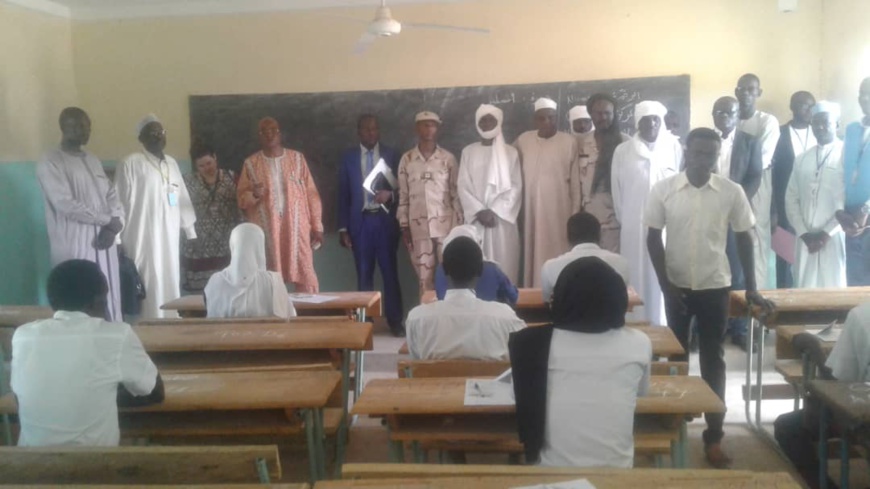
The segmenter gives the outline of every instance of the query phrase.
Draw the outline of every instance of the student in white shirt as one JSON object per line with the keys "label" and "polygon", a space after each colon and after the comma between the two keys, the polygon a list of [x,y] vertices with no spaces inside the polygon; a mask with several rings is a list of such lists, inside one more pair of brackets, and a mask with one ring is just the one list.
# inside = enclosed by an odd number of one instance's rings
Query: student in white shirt
{"label": "student in white shirt", "polygon": [[138,406],[162,402],[164,394],[162,381],[155,366],[146,353],[140,341],[128,324],[109,322],[102,319],[106,311],[108,289],[107,282],[98,265],[87,260],[68,260],[54,268],[48,279],[48,299],[55,313],[53,318],[23,325],[15,331],[12,341],[11,387],[17,399],[21,429],[18,446],[78,445],[83,446],[117,446],[119,442],[118,406]]}
{"label": "student in white shirt", "polygon": [[554,287],[563,269],[578,258],[590,256],[595,256],[600,258],[612,267],[623,277],[625,284],[629,285],[629,268],[627,260],[618,254],[602,249],[599,245],[601,237],[601,225],[597,218],[588,212],[580,212],[570,217],[567,224],[567,232],[570,244],[573,248],[569,251],[555,258],[546,261],[541,270],[541,279],[542,293],[544,302],[550,302]]}
{"label": "student in white shirt", "polygon": [[524,328],[525,324],[509,306],[501,303],[481,300],[476,297],[474,292],[475,284],[483,269],[483,256],[480,247],[469,237],[459,237],[450,242],[444,250],[443,265],[450,283],[444,300],[418,306],[411,310],[406,321],[408,345],[412,359],[451,359],[506,360],[508,356],[507,344],[509,334]]}
{"label": "student in white shirt", "polygon": [[632,468],[634,450],[633,431],[637,397],[645,395],[648,388],[652,349],[649,337],[634,329],[624,327],[628,296],[624,281],[614,269],[598,257],[584,257],[574,261],[563,270],[556,284],[553,299],[553,325],[526,329],[510,336],[510,348],[519,436],[524,446],[527,463],[539,463],[547,466]]}
{"label": "student in white shirt", "polygon": [[268,317],[273,316],[284,319],[296,316],[295,308],[289,299],[286,287],[280,274],[266,269],[265,234],[259,226],[251,223],[242,223],[234,228],[230,236],[231,263],[228,267],[212,276],[205,287],[204,292],[208,317],[226,318],[241,317]]}
{"label": "student in white shirt", "polygon": [[[752,231],[755,221],[749,202],[742,188],[727,178],[714,173],[717,166],[721,140],[716,132],[707,128],[699,128],[690,132],[686,139],[685,172],[659,182],[653,188],[648,199],[645,219],[648,229],[647,247],[665,296],[668,323],[684,348],[688,350],[689,325],[694,317],[697,321],[699,337],[701,374],[713,391],[724,400],[725,390],[725,366],[723,346],[729,307],[730,268],[725,249],[729,227],[733,230],[746,281],[746,297],[748,302],[772,311],[772,304],[757,293],[754,273]],[[725,468],[732,462],[721,449],[724,414],[705,414],[708,428],[703,435],[707,460],[714,467]],[[667,227],[667,247],[663,244],[662,231]],[[688,361],[687,354],[677,360]]]}
{"label": "student in white shirt", "polygon": [[[863,383],[870,381],[870,303],[866,303],[853,308],[848,315],[840,336],[826,360],[818,338],[807,332],[794,337],[793,344],[797,350],[809,354],[814,363],[819,366],[819,378],[826,380],[837,380],[842,382]],[[817,445],[819,432],[818,405],[813,397],[808,397],[805,402],[805,408],[781,415],[774,422],[774,434],[782,450],[795,466],[807,485],[812,488],[820,487],[819,464]],[[827,487],[836,487],[830,480]],[[832,425],[832,431],[837,431],[837,427]]]}

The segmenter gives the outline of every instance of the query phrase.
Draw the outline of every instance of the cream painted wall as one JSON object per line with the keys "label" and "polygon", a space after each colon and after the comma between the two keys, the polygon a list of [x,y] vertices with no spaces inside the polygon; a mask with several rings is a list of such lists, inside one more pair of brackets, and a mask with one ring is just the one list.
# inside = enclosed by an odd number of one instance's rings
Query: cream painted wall
{"label": "cream painted wall", "polygon": [[[684,74],[692,75],[692,125],[709,125],[712,102],[719,96],[732,93],[738,75],[750,70],[760,75],[765,93],[760,107],[787,118],[788,96],[797,89],[820,89],[821,0],[802,0],[799,13],[779,14],[775,0],[481,0],[457,3],[398,6],[393,9],[395,17],[410,22],[450,23],[491,28],[491,36],[436,31],[407,31],[397,38],[380,41],[363,57],[351,55],[351,48],[364,26],[318,13],[285,13],[121,21],[75,22],[73,29],[74,62],[82,105],[92,114],[95,126],[91,147],[105,159],[117,159],[137,147],[133,129],[138,118],[151,110],[163,118],[169,134],[169,152],[184,157],[189,139],[187,96],[193,94],[307,92],[538,82]],[[328,14],[368,18],[371,9],[329,10]]]}
{"label": "cream painted wall", "polygon": [[870,75],[870,26],[867,21],[870,17],[870,1],[862,0],[826,0],[823,7],[824,15],[822,53],[823,81],[823,92],[825,97],[841,102],[843,109],[843,121],[847,123],[856,120],[862,116],[857,100],[858,90],[861,80]]}
{"label": "cream painted wall", "polygon": [[0,161],[33,161],[49,146],[59,141],[58,114],[66,106],[75,104],[78,100],[73,69],[72,30],[70,20],[31,11],[18,7],[0,3],[0,100]]}

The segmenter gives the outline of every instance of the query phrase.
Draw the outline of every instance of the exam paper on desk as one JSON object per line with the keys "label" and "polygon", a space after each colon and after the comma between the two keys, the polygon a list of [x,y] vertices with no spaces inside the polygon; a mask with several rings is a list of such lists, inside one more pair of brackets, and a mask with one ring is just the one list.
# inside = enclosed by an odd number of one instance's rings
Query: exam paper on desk
{"label": "exam paper on desk", "polygon": [[515,405],[512,384],[495,379],[466,379],[466,384],[464,402],[464,406],[504,406]]}
{"label": "exam paper on desk", "polygon": [[314,294],[293,293],[288,295],[292,303],[303,303],[320,304],[332,301],[338,298],[335,296],[333,296]]}

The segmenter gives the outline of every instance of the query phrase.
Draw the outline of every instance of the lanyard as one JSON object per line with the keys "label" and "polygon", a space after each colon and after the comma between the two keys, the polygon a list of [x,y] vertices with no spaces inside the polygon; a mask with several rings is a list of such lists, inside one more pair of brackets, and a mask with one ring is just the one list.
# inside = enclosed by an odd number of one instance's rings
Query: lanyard
{"label": "lanyard", "polygon": [[810,127],[807,127],[805,131],[804,137],[802,138],[797,130],[793,126],[791,129],[795,135],[801,145],[801,153],[806,152],[808,143],[808,139],[810,130]]}
{"label": "lanyard", "polygon": [[161,175],[164,184],[168,186],[170,180],[169,173],[169,169],[168,164],[165,159],[159,160],[155,163],[152,159],[151,155],[145,152],[146,159]]}
{"label": "lanyard", "polygon": [[816,157],[816,177],[818,177],[819,173],[830,157],[834,149],[832,145],[823,159],[820,160],[821,146],[817,146]]}

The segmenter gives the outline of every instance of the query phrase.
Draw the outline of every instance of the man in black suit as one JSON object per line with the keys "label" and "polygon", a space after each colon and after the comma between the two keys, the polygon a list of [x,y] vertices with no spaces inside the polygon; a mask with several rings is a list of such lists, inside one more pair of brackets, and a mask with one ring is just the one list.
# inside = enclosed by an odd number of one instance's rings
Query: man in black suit
{"label": "man in black suit", "polygon": [[[722,139],[718,168],[720,174],[729,178],[742,187],[746,196],[750,201],[760,187],[763,172],[761,140],[737,129],[739,110],[739,103],[734,97],[726,96],[720,98],[715,102],[712,113],[716,129]],[[726,248],[732,275],[732,290],[745,290],[745,279],[737,251],[736,239],[733,232],[729,230]],[[729,332],[733,343],[745,350],[747,346],[747,324],[745,318],[730,318],[729,323]]]}
{"label": "man in black suit", "polygon": [[[793,94],[790,101],[790,108],[793,114],[791,121],[780,127],[781,134],[772,159],[772,225],[781,227],[794,234],[794,230],[787,218],[785,210],[785,195],[796,157],[817,144],[810,127],[812,115],[812,109],[816,101],[811,93],[804,91],[798,91]],[[777,254],[776,258],[777,288],[791,288],[793,284],[792,266]]]}

